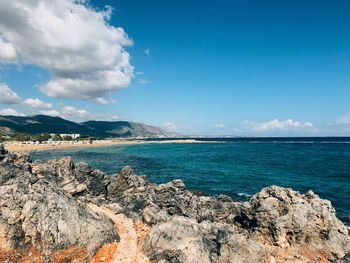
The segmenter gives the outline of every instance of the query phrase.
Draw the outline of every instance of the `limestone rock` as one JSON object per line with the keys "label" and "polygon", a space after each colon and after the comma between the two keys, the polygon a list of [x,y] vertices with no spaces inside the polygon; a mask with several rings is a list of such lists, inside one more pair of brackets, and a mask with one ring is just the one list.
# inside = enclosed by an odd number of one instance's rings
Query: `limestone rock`
{"label": "limestone rock", "polygon": [[104,216],[95,213],[69,196],[55,184],[42,178],[38,178],[34,176],[27,171],[24,171],[14,165],[9,164],[0,168],[10,172],[6,174],[1,173],[0,178],[0,240],[7,240],[0,245],[2,249],[24,249],[32,247],[44,253],[49,253],[53,251],[74,247],[83,248],[92,255],[100,247],[104,244],[118,239],[118,235],[115,230],[112,222]]}
{"label": "limestone rock", "polygon": [[350,261],[350,252],[348,252],[343,258],[334,260],[334,261],[331,262],[333,263],[349,263]]}
{"label": "limestone rock", "polygon": [[[334,209],[329,201],[321,199],[311,191],[303,195],[290,189],[274,186],[263,189],[246,202],[237,202],[223,195],[217,197],[199,196],[187,190],[182,180],[176,180],[160,185],[151,183],[144,177],[136,175],[130,167],[126,167],[118,174],[110,176],[83,163],[76,164],[68,157],[41,162],[32,163],[29,156],[16,153],[7,153],[0,144],[0,249],[26,249],[33,247],[44,254],[72,247],[85,249],[91,257],[104,243],[108,248],[119,247],[114,241],[118,241],[118,218],[125,218],[129,225],[138,222],[149,230],[141,232],[142,242],[135,241],[135,250],[144,250],[153,262],[221,262],[337,262],[341,263],[349,261],[350,239],[348,230],[344,224],[338,220]],[[128,244],[124,239],[123,244]]]}
{"label": "limestone rock", "polygon": [[172,262],[195,263],[211,262],[234,263],[264,262],[267,258],[267,253],[263,246],[254,240],[247,239],[247,237],[240,234],[234,233],[232,229],[228,226],[220,224],[212,224],[207,222],[197,223],[195,220],[182,217],[175,216],[168,222],[156,225],[151,230],[145,247],[150,259],[156,262]]}
{"label": "limestone rock", "polygon": [[80,195],[104,196],[106,195],[108,180],[105,180],[105,176],[102,172],[97,170],[93,170],[86,164],[82,163],[75,165],[70,157],[64,157],[60,159],[52,159],[45,163],[37,162],[32,165],[33,172],[39,177],[43,177],[54,182],[58,184],[58,186],[70,194],[79,196]]}
{"label": "limestone rock", "polygon": [[293,190],[275,186],[262,189],[263,190],[252,197],[249,208],[246,211],[246,219],[241,226],[249,230],[252,235],[264,237],[274,245],[283,248],[287,248],[293,246],[307,246],[339,258],[344,256],[350,249],[350,242],[348,230],[344,224],[337,219],[335,211],[330,202],[330,201],[321,199],[311,191],[303,195]]}

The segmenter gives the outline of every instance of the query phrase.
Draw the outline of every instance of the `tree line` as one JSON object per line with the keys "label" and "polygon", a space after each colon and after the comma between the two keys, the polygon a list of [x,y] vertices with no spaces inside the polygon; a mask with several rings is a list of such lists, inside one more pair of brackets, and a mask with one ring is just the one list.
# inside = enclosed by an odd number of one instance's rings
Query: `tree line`
{"label": "tree line", "polygon": [[94,140],[99,139],[99,138],[82,135],[79,137],[75,139],[68,135],[63,137],[59,134],[52,135],[48,133],[35,134],[19,133],[14,133],[16,134],[6,135],[2,135],[0,138],[1,141],[19,141],[23,142],[26,141],[31,141],[36,142],[36,141],[40,142],[49,141],[50,139],[53,141],[71,141],[76,140],[74,141],[81,140]]}

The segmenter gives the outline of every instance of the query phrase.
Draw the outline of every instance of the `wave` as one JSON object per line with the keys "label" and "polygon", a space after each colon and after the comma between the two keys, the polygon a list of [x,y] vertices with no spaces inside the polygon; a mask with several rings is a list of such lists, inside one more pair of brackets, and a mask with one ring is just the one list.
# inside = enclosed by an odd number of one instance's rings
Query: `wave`
{"label": "wave", "polygon": [[237,193],[238,196],[243,196],[249,198],[253,196],[249,194],[242,192],[244,193]]}

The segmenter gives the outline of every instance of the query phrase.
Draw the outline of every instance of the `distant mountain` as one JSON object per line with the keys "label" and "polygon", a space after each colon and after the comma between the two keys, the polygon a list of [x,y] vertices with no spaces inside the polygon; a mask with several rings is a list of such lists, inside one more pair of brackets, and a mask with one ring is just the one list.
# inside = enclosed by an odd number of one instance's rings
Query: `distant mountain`
{"label": "distant mountain", "polygon": [[4,133],[26,133],[30,134],[49,133],[76,133],[90,135],[97,135],[96,131],[88,128],[80,124],[57,117],[53,117],[44,115],[37,115],[33,116],[0,116],[0,130]]}
{"label": "distant mountain", "polygon": [[158,127],[153,126],[140,123],[125,121],[115,121],[111,122],[105,121],[89,121],[81,123],[84,127],[98,131],[108,137],[134,137],[138,136],[149,137],[159,136],[168,134],[166,131]]}
{"label": "distant mountain", "polygon": [[78,133],[82,135],[105,137],[132,137],[141,136],[148,137],[165,136],[169,134],[161,128],[140,123],[124,121],[115,121],[111,122],[105,121],[89,121],[81,123],[72,122],[59,117],[53,117],[45,115],[25,116],[0,116],[0,132],[5,134],[22,133],[34,134],[47,133],[51,133],[60,134],[64,133],[69,134]]}

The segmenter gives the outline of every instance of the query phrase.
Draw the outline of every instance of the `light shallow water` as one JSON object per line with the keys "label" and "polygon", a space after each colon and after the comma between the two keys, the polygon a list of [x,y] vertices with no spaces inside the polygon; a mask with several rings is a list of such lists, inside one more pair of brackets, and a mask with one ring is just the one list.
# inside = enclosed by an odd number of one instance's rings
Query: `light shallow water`
{"label": "light shallow water", "polygon": [[210,195],[226,194],[238,199],[245,199],[250,195],[254,194],[264,187],[272,185],[277,185],[285,187],[290,187],[303,193],[310,189],[322,197],[331,200],[337,211],[338,217],[350,226],[350,144],[346,142],[340,142],[332,143],[332,141],[307,143],[290,141],[280,142],[272,141],[254,142],[227,141],[219,143],[187,144],[156,144],[121,146],[47,151],[34,153],[32,158],[44,160],[70,155],[76,161],[84,161],[94,167],[110,174],[116,173],[126,165],[131,165],[138,174],[148,176],[151,182],[160,183],[179,178],[183,180],[189,189],[201,190]]}

